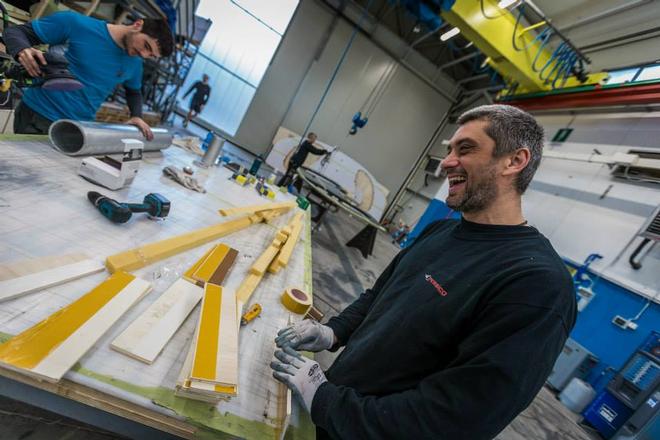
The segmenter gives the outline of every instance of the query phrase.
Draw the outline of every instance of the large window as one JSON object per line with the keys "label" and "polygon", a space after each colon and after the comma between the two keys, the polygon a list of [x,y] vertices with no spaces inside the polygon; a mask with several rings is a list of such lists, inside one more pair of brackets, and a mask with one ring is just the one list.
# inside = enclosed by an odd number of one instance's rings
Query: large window
{"label": "large window", "polygon": [[196,14],[212,20],[212,25],[207,33],[180,93],[179,98],[184,109],[188,110],[191,94],[184,100],[182,95],[206,73],[210,76],[211,97],[199,117],[230,135],[235,134],[297,6],[299,0],[202,0]]}

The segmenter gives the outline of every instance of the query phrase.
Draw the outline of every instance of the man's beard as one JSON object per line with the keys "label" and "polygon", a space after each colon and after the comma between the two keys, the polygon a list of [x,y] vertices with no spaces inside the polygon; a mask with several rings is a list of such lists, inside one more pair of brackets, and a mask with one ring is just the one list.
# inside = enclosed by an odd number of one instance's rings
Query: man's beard
{"label": "man's beard", "polygon": [[463,194],[460,200],[456,201],[450,201],[451,195],[447,199],[447,206],[456,211],[467,213],[480,211],[485,209],[494,201],[497,196],[497,187],[495,183],[496,177],[495,166],[490,166],[475,182],[474,177],[468,177]]}

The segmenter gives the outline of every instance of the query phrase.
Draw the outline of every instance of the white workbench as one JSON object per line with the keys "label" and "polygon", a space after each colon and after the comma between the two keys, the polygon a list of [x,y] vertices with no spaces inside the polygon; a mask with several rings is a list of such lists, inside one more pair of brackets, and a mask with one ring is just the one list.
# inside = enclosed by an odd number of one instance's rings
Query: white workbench
{"label": "white workbench", "polygon": [[[135,180],[129,188],[114,192],[96,186],[79,177],[76,171],[81,159],[64,156],[52,149],[44,138],[0,138],[0,264],[37,257],[82,252],[100,260],[112,254],[226,220],[217,213],[218,208],[268,203],[251,187],[241,187],[228,180],[230,172],[223,168],[197,169],[195,175],[207,189],[206,195],[189,190],[162,175],[162,167],[172,165],[182,168],[196,158],[190,153],[175,147],[146,156]],[[153,364],[149,366],[110,349],[109,343],[208,248],[211,243],[146,267],[133,273],[152,283],[154,289],[121,319],[80,361],[59,384],[47,384],[1,368],[0,375],[101,409],[186,438],[195,438],[225,434],[246,438],[273,438],[276,417],[277,387],[268,367],[275,347],[273,339],[278,329],[286,325],[289,314],[278,300],[285,287],[299,286],[311,293],[311,253],[308,215],[305,230],[287,268],[275,275],[267,274],[251,300],[264,306],[262,315],[240,331],[239,396],[216,406],[174,396],[174,386],[198,318],[199,305],[193,312]],[[0,304],[0,331],[5,338],[28,328],[84,294],[109,275],[104,272]],[[138,213],[126,225],[111,224],[87,199],[86,195],[91,189],[121,201],[140,202],[148,192],[159,192],[172,202],[170,214],[165,221],[154,221]],[[218,240],[238,250],[239,255],[224,288],[236,289],[251,264],[273,238],[276,228],[288,221],[294,211],[274,220],[272,225],[258,224]],[[308,417],[298,418],[296,409],[287,437],[307,437],[313,432]],[[287,200],[292,196],[278,192],[276,201]]]}

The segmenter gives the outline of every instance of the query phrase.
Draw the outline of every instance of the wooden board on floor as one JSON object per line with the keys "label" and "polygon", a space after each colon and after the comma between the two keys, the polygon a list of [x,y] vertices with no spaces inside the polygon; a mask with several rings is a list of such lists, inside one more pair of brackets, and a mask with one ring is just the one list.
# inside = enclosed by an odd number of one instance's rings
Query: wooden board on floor
{"label": "wooden board on floor", "polygon": [[128,309],[143,297],[150,289],[150,284],[125,272],[117,272],[76,301],[4,343],[0,345],[0,364],[8,368],[17,370],[40,379],[53,382],[58,381]]}
{"label": "wooden board on floor", "polygon": [[203,288],[189,282],[181,278],[176,281],[111,343],[111,348],[145,363],[152,364],[156,358],[171,338],[180,327],[201,299],[203,295]]}
{"label": "wooden board on floor", "polygon": [[100,272],[106,269],[101,262],[90,259],[84,260],[52,268],[11,279],[0,281],[0,302],[8,300],[44,289],[83,277],[87,275]]}

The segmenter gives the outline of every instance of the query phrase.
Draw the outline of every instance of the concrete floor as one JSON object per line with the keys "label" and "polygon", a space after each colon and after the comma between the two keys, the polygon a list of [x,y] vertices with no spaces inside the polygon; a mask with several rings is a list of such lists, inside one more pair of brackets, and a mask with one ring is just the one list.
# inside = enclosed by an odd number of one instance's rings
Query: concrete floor
{"label": "concrete floor", "polygon": [[[328,213],[319,228],[313,233],[312,242],[314,300],[316,307],[325,314],[326,319],[337,314],[374,283],[380,273],[400,249],[390,242],[389,236],[379,232],[375,245],[373,255],[365,260],[357,249],[346,247],[345,243],[363,227],[361,223],[343,213]],[[125,439],[124,438],[91,426],[0,396],[0,440],[39,440],[43,439],[92,440]],[[579,417],[563,407],[550,391],[543,389],[531,405],[498,436],[495,440],[596,440],[601,437],[586,432],[576,422]],[[338,353],[323,352],[317,355],[317,360],[325,369],[331,364]],[[231,154],[240,156],[241,163],[251,163],[252,158],[237,148],[231,150]],[[199,128],[192,125],[189,131],[200,132]],[[180,130],[182,135],[191,133]]]}

